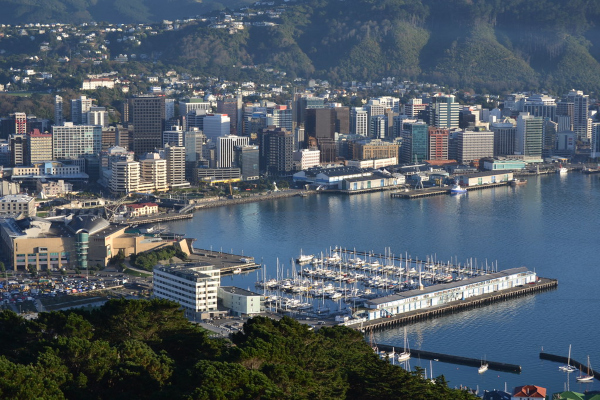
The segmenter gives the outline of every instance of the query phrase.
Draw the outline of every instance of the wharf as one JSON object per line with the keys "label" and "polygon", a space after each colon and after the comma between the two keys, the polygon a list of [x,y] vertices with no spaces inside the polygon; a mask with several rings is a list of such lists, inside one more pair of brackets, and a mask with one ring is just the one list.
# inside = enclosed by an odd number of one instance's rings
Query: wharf
{"label": "wharf", "polygon": [[558,285],[558,279],[539,278],[538,282],[508,289],[500,291],[472,297],[466,300],[459,300],[440,305],[403,313],[386,318],[380,318],[346,325],[355,329],[372,330],[404,325],[423,320],[491,304],[497,302],[503,301],[518,297],[548,290],[555,289]]}
{"label": "wharf", "polygon": [[[433,187],[428,188],[420,189],[415,189],[403,192],[395,192],[391,194],[391,197],[396,198],[413,199],[447,194],[451,194],[451,188]],[[463,187],[468,191],[472,191],[493,188],[501,186],[505,186],[509,185],[509,182],[497,182],[499,183],[494,183],[471,186]]]}
{"label": "wharf", "polygon": [[[546,353],[542,351],[539,356],[541,360],[547,360],[555,362],[562,363],[565,365],[568,363],[578,369],[583,371],[587,371],[587,363],[585,364],[571,358],[570,359],[567,357]],[[590,372],[593,374],[595,379],[600,380],[600,372],[595,371],[591,370]]]}
{"label": "wharf", "polygon": [[162,222],[178,220],[194,218],[192,214],[167,213],[160,213],[162,214],[157,214],[141,217],[131,218],[126,220],[127,223],[132,225],[141,224],[148,224]]}
{"label": "wharf", "polygon": [[[440,353],[414,349],[410,349],[411,356],[411,360],[417,358],[429,360],[434,360],[453,364],[470,366],[478,368],[482,365],[480,359],[471,358]],[[520,365],[491,361],[486,361],[489,369],[498,371],[515,373],[519,373],[523,370]],[[377,344],[378,349],[386,352],[390,352],[394,349],[392,346],[383,344]]]}
{"label": "wharf", "polygon": [[194,248],[192,253],[189,257],[189,260],[193,262],[203,262],[208,263],[220,269],[221,276],[250,272],[260,268],[260,265],[255,263],[253,258],[245,256],[226,253],[215,251],[199,249]]}

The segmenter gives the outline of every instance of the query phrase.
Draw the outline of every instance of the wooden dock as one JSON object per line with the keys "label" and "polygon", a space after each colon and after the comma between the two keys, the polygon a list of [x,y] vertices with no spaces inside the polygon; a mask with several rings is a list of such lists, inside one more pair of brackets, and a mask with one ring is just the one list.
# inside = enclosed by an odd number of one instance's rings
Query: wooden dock
{"label": "wooden dock", "polygon": [[[573,366],[587,373],[587,363],[582,363],[572,358],[568,359],[568,357],[561,356],[548,353],[541,351],[539,357],[543,360],[547,360],[567,365],[568,362]],[[600,372],[591,371],[595,379],[600,380]]]}
{"label": "wooden dock", "polygon": [[[443,195],[447,195],[451,193],[451,187],[429,187],[431,188],[417,189],[410,190],[408,191],[391,193],[391,197],[395,198],[414,199],[434,196]],[[471,191],[487,189],[503,186],[509,185],[508,181],[502,182],[486,184],[471,186],[464,187],[467,191]]]}
{"label": "wooden dock", "polygon": [[400,326],[461,311],[484,306],[497,302],[509,300],[518,297],[554,289],[558,286],[558,281],[554,279],[541,278],[538,282],[508,289],[501,291],[472,297],[466,300],[458,300],[441,305],[417,310],[395,315],[387,318],[380,318],[346,326],[356,329],[370,330],[383,329],[391,327]]}
{"label": "wooden dock", "polygon": [[178,220],[194,218],[192,214],[167,213],[162,213],[160,214],[156,214],[144,217],[131,218],[126,220],[127,223],[133,225],[148,224],[162,222]]}
{"label": "wooden dock", "polygon": [[[429,360],[434,360],[453,364],[471,366],[471,367],[480,368],[482,361],[479,359],[471,358],[421,350],[410,349],[411,356],[411,360],[417,358]],[[519,373],[523,370],[520,365],[498,362],[485,360],[489,369],[498,371],[514,373]],[[384,344],[377,344],[378,349],[390,353],[393,349],[398,352],[400,348]]]}

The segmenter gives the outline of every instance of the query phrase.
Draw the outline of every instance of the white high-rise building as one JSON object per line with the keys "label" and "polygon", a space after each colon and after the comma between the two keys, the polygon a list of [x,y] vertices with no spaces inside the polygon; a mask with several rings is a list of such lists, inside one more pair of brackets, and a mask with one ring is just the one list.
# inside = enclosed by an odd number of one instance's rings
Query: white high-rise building
{"label": "white high-rise building", "polygon": [[367,110],[362,107],[352,107],[350,114],[350,133],[363,136],[368,136],[369,128],[368,121],[369,119]]}
{"label": "white high-rise building", "polygon": [[204,127],[203,131],[207,138],[208,139],[214,141],[217,137],[229,135],[230,129],[230,119],[228,115],[222,114],[215,114],[213,115],[209,115],[205,117],[203,123]]}
{"label": "white high-rise building", "polygon": [[216,148],[217,152],[216,156],[217,160],[216,168],[231,168],[234,162],[235,158],[235,154],[234,149],[239,146],[245,146],[249,144],[249,137],[243,136],[238,136],[230,135],[216,138]]}
{"label": "white high-rise building", "polygon": [[126,194],[137,191],[140,183],[140,163],[133,161],[119,161],[113,163],[111,171],[112,171],[109,185],[111,192],[115,193]]}
{"label": "white high-rise building", "polygon": [[57,95],[55,96],[54,107],[54,125],[61,125],[64,123],[63,104],[63,99],[61,96]]}
{"label": "white high-rise building", "polygon": [[154,191],[164,191],[168,190],[167,179],[167,160],[163,159],[156,153],[149,153],[145,159],[140,161],[140,181],[146,183],[150,183]]}
{"label": "white high-rise building", "polygon": [[54,158],[58,160],[65,159],[74,159],[79,158],[85,154],[100,154],[102,145],[102,126],[88,125],[75,125],[71,122],[66,122],[61,126],[52,126],[52,137]]}
{"label": "white high-rise building", "polygon": [[494,132],[490,131],[462,131],[457,133],[457,147],[458,159],[457,161],[464,164],[479,160],[482,158],[493,157],[494,153]]}
{"label": "white high-rise building", "polygon": [[167,182],[170,187],[189,186],[189,182],[185,181],[185,163],[186,151],[185,147],[179,146],[175,146],[165,145],[165,156],[167,164]]}

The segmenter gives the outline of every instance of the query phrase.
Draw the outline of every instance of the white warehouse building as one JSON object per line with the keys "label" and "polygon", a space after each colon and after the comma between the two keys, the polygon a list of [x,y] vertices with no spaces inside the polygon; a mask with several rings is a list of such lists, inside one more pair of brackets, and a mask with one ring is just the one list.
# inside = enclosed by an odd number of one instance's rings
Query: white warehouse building
{"label": "white warehouse building", "polygon": [[377,319],[412,311],[442,305],[454,301],[465,300],[471,297],[497,292],[519,286],[537,282],[536,272],[528,271],[526,267],[519,267],[485,275],[478,276],[465,280],[425,287],[422,291],[417,289],[367,301],[366,306],[368,314],[367,320]]}

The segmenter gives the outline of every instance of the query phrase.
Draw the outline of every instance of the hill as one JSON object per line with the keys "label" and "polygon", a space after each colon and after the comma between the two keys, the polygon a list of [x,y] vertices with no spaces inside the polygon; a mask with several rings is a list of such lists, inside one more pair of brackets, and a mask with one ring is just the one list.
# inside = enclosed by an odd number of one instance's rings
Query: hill
{"label": "hill", "polygon": [[[574,87],[591,93],[600,91],[600,2],[588,0],[390,0],[279,0],[247,6],[245,17],[233,17],[244,22],[242,30],[217,29],[208,22],[192,24],[175,31],[161,30],[158,34],[144,39],[141,44],[117,43],[118,36],[110,37],[110,55],[137,53],[154,54],[163,64],[178,66],[194,73],[236,79],[242,75],[239,66],[263,66],[286,72],[290,78],[323,78],[333,82],[378,80],[385,77],[431,82],[463,89],[472,88],[480,92],[497,92],[521,90],[548,91],[561,94]],[[197,14],[200,9],[215,9],[249,4],[250,0],[216,0],[199,3],[193,0],[134,0],[127,2],[112,0],[0,0],[3,13],[0,21],[48,21],[61,19],[130,22],[159,21],[165,18],[185,18]],[[266,15],[275,9],[278,15]]]}

